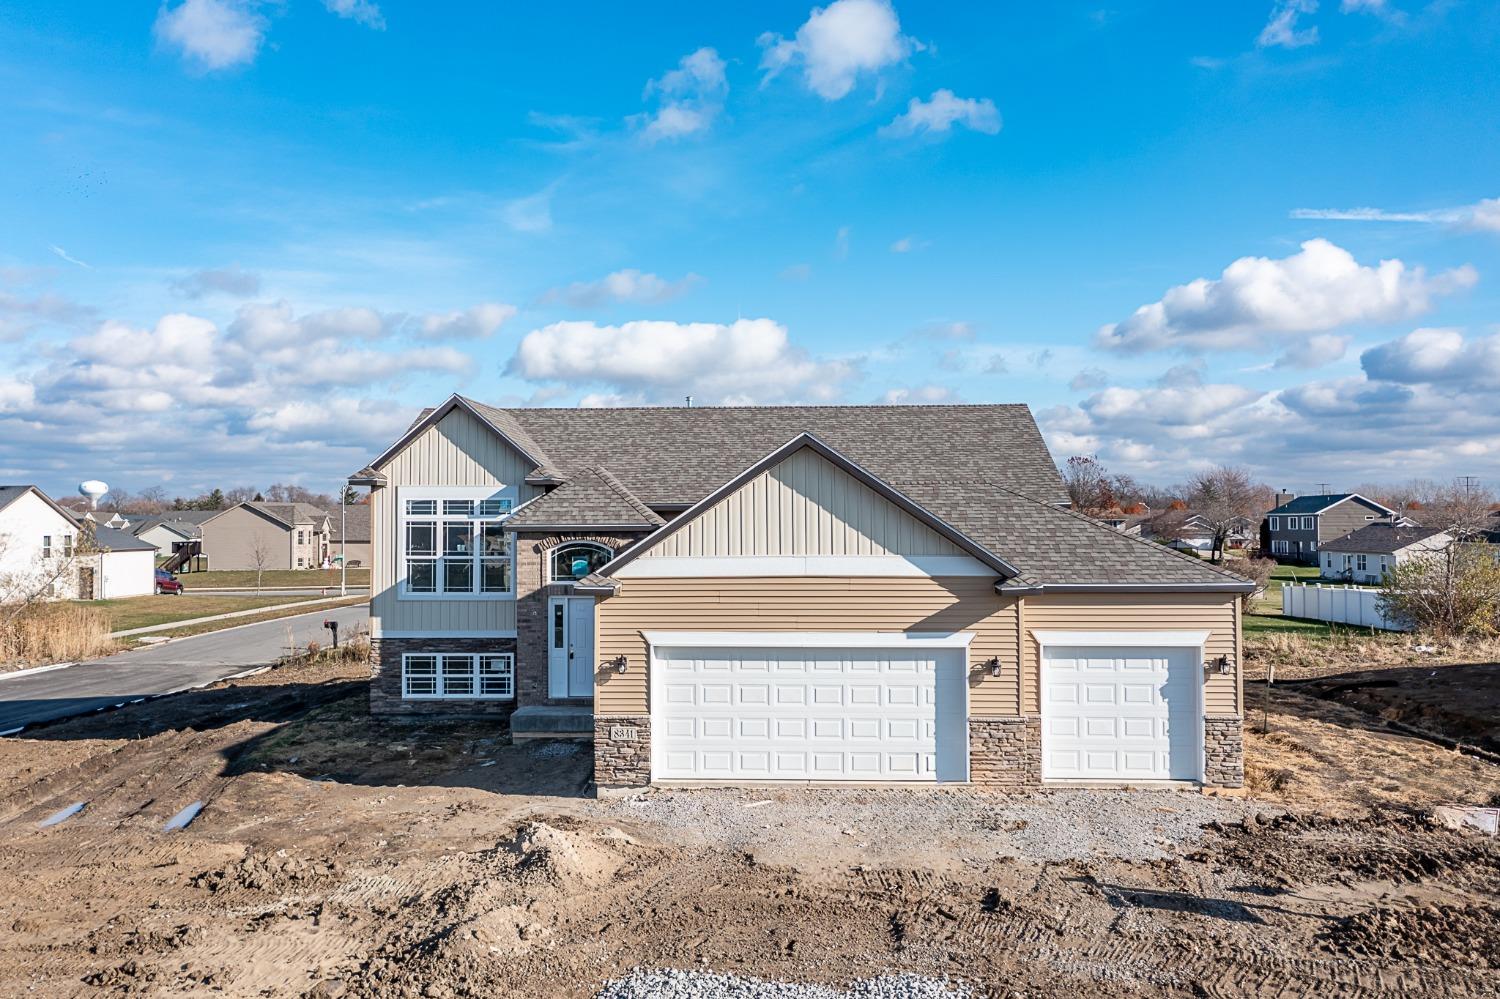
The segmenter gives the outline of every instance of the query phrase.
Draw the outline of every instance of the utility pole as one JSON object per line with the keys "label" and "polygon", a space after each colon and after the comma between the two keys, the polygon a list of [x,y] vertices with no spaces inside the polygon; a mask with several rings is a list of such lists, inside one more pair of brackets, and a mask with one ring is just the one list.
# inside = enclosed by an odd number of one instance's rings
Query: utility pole
{"label": "utility pole", "polygon": [[[347,597],[347,526],[346,513],[348,493],[350,485],[347,481],[340,491],[340,597]],[[335,645],[337,640],[335,631]]]}

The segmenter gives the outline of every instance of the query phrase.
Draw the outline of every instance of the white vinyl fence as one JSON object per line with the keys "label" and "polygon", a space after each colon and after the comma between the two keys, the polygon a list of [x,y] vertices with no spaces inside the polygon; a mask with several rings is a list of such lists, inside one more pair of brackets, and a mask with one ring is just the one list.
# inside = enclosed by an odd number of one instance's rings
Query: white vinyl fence
{"label": "white vinyl fence", "polygon": [[1411,630],[1398,620],[1387,618],[1381,611],[1378,600],[1381,590],[1337,585],[1283,585],[1282,592],[1282,612],[1287,617],[1311,619],[1387,630],[1404,631]]}

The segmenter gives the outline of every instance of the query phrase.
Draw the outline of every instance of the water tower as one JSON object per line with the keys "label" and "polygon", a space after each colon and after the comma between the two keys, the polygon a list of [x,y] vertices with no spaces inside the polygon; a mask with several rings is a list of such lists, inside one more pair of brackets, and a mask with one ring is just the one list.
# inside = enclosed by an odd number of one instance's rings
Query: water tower
{"label": "water tower", "polygon": [[109,491],[107,484],[99,480],[86,480],[78,486],[79,494],[88,498],[91,510],[97,509],[99,499]]}

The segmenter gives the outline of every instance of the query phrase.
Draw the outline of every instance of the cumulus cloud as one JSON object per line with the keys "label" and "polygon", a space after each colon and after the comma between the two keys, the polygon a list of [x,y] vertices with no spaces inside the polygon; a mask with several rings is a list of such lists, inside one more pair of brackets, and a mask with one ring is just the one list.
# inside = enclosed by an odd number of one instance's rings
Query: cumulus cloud
{"label": "cumulus cloud", "polygon": [[914,97],[909,101],[907,110],[879,130],[879,134],[888,138],[900,138],[918,135],[947,136],[957,124],[983,134],[995,135],[1001,130],[1001,118],[991,99],[959,98],[951,90],[937,89],[926,102]]}
{"label": "cumulus cloud", "polygon": [[1458,329],[1422,328],[1366,351],[1361,356],[1361,365],[1369,379],[1404,384],[1433,384],[1480,389],[1500,388],[1500,333],[1469,339]]}
{"label": "cumulus cloud", "polygon": [[1090,367],[1082,370],[1075,374],[1069,383],[1069,388],[1074,391],[1086,391],[1106,387],[1109,382],[1109,375],[1103,370],[1096,367]]}
{"label": "cumulus cloud", "polygon": [[1276,0],[1270,18],[1261,31],[1257,39],[1257,45],[1263,47],[1297,48],[1314,44],[1320,39],[1317,27],[1298,28],[1300,17],[1315,13],[1318,7],[1317,0]]}
{"label": "cumulus cloud", "polygon": [[483,303],[468,309],[422,317],[419,322],[420,335],[429,339],[482,339],[492,336],[503,324],[516,315],[517,309],[511,305],[499,303]]}
{"label": "cumulus cloud", "polygon": [[0,381],[0,414],[11,414],[31,410],[35,404],[35,388],[30,382],[3,377]]}
{"label": "cumulus cloud", "polygon": [[728,88],[725,63],[714,48],[703,47],[682,58],[677,68],[646,84],[645,99],[657,98],[661,102],[655,111],[635,116],[631,120],[640,130],[641,137],[649,143],[680,138],[708,130],[721,111]]}
{"label": "cumulus cloud", "polygon": [[1302,208],[1294,209],[1290,214],[1292,218],[1318,220],[1369,222],[1415,223],[1441,225],[1491,232],[1500,232],[1500,198],[1491,198],[1466,206],[1418,211],[1393,211],[1371,207],[1362,207],[1343,209],[1320,209]]}
{"label": "cumulus cloud", "polygon": [[1217,279],[1202,278],[1170,289],[1161,300],[1140,307],[1126,320],[1101,327],[1095,340],[1101,347],[1135,351],[1170,349],[1246,349],[1259,346],[1266,335],[1323,332],[1352,322],[1393,322],[1428,312],[1435,298],[1472,285],[1478,278],[1473,268],[1465,266],[1429,277],[1424,269],[1392,258],[1374,266],[1360,265],[1349,252],[1323,239],[1305,241],[1298,253],[1285,258],[1243,257],[1229,265]]}
{"label": "cumulus cloud", "polygon": [[1315,334],[1290,344],[1274,363],[1274,367],[1280,369],[1289,368],[1308,369],[1322,366],[1343,359],[1353,337],[1335,334]]}
{"label": "cumulus cloud", "polygon": [[684,294],[701,280],[696,274],[689,274],[675,281],[668,281],[655,274],[632,269],[624,269],[610,273],[597,281],[572,283],[565,287],[551,289],[542,298],[543,303],[560,303],[579,308],[596,308],[615,303],[653,304],[668,301]]}
{"label": "cumulus cloud", "polygon": [[25,297],[0,290],[0,342],[19,340],[37,328],[53,325],[76,325],[93,317],[93,310],[78,304],[56,293],[44,292],[31,297]]}
{"label": "cumulus cloud", "polygon": [[378,5],[368,0],[323,0],[326,9],[342,18],[349,19],[376,30],[384,30],[386,26],[382,11]]}
{"label": "cumulus cloud", "polygon": [[161,42],[177,48],[189,62],[204,70],[213,71],[253,62],[263,41],[267,24],[248,2],[241,0],[184,0],[174,7],[165,4],[159,9],[154,31]]}
{"label": "cumulus cloud", "polygon": [[631,398],[675,399],[687,393],[704,402],[739,403],[834,398],[858,371],[851,362],[815,359],[791,343],[786,327],[769,319],[743,319],[730,324],[633,321],[614,326],[574,321],[554,323],[526,334],[509,363],[508,371],[526,379],[602,384],[608,394]]}
{"label": "cumulus cloud", "polygon": [[905,59],[910,52],[923,48],[918,42],[902,34],[897,13],[887,0],[837,0],[826,7],[815,8],[791,40],[770,31],[761,35],[763,82],[768,82],[790,66],[801,65],[805,86],[826,100],[840,100],[852,90],[861,74],[874,74]]}
{"label": "cumulus cloud", "polygon": [[226,268],[200,270],[170,282],[172,290],[185,297],[195,299],[218,294],[236,297],[250,297],[258,294],[262,285],[259,275],[243,270],[236,264]]}

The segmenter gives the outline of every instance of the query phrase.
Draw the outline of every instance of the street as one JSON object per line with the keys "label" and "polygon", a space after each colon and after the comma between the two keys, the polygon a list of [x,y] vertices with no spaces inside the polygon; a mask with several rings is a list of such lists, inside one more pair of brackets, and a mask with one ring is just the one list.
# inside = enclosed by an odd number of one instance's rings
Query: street
{"label": "street", "polygon": [[322,621],[337,620],[341,639],[368,625],[368,606],[358,605],[350,607],[326,608],[308,613],[185,638],[64,668],[15,677],[0,676],[0,733],[9,733],[26,726],[91,712],[100,708],[204,685],[252,668],[274,662],[288,651],[289,646],[305,647],[311,640],[327,645],[330,636]]}

